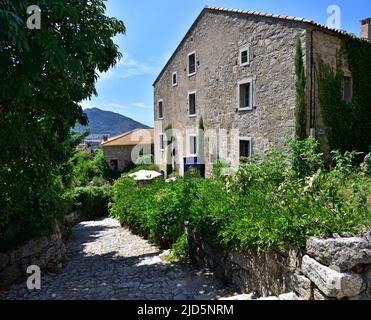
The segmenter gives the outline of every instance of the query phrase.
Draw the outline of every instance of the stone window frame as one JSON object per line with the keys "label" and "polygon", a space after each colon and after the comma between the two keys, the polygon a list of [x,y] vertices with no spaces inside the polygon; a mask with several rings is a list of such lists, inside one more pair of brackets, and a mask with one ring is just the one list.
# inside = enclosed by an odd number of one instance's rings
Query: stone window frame
{"label": "stone window frame", "polygon": [[[189,134],[188,137],[188,149],[187,147],[188,153],[188,157],[197,157],[198,145],[197,145],[198,143],[197,134]],[[194,148],[196,153],[191,153],[191,146],[192,148],[191,139],[192,138],[196,139],[192,142],[192,143],[195,142]]]}
{"label": "stone window frame", "polygon": [[[159,120],[163,120],[164,118],[164,101],[163,99],[159,99],[158,102],[158,118]],[[162,105],[162,110],[161,110],[162,112],[160,113],[160,102]]]}
{"label": "stone window frame", "polygon": [[[192,51],[194,52],[189,53],[187,57],[187,61],[188,73],[188,77],[192,77],[192,76],[196,75],[197,71],[197,56],[196,51]],[[190,56],[191,56],[194,55],[195,57],[195,71],[192,73],[190,73]]]}
{"label": "stone window frame", "polygon": [[[177,72],[173,72],[172,75],[172,80],[171,80],[172,82],[172,86],[175,87],[178,85],[178,79]],[[176,81],[174,84],[174,77],[175,76]]]}
{"label": "stone window frame", "polygon": [[[237,110],[240,111],[252,111],[254,108],[254,96],[253,92],[254,80],[253,78],[248,78],[238,81],[237,86]],[[241,85],[247,84],[249,83],[250,85],[250,105],[249,107],[241,108],[241,100],[240,89]]]}
{"label": "stone window frame", "polygon": [[[193,118],[197,117],[197,90],[192,90],[194,91],[188,91],[188,117]],[[195,113],[193,114],[190,113],[190,96],[193,95],[195,96]]]}
{"label": "stone window frame", "polygon": [[165,137],[164,133],[159,133],[159,150],[163,152],[164,150],[165,152],[165,144],[164,135]]}
{"label": "stone window frame", "polygon": [[250,136],[239,136],[238,141],[238,151],[237,155],[238,159],[237,163],[240,164],[240,158],[241,158],[240,154],[241,150],[240,147],[240,142],[243,141],[248,141],[249,143],[249,154],[250,154],[249,158],[251,158],[253,153],[253,138]]}
{"label": "stone window frame", "polygon": [[[250,64],[250,45],[246,45],[242,47],[239,50],[239,63],[240,67],[242,67],[249,66]],[[247,55],[248,61],[245,63],[242,62],[242,53],[245,51],[247,51]]]}

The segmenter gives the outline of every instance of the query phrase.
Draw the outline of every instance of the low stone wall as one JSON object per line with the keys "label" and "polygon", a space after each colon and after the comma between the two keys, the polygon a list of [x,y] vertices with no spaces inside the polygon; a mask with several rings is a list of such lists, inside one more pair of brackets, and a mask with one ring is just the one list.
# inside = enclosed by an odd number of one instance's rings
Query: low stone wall
{"label": "low stone wall", "polygon": [[66,252],[65,246],[62,239],[62,235],[59,227],[57,224],[49,236],[42,237],[28,241],[26,244],[13,250],[6,252],[0,253],[0,288],[6,288],[18,280],[27,277],[27,268],[31,265],[37,265],[43,270],[54,271],[62,267],[62,262],[64,259]]}
{"label": "low stone wall", "polygon": [[[318,300],[339,299],[371,300],[371,233],[369,232],[360,237],[343,237],[323,239],[319,238],[310,238],[307,242],[306,249],[300,250],[291,247],[284,253],[274,251],[266,252],[255,249],[248,249],[241,252],[234,252],[228,249],[223,249],[216,245],[204,240],[197,234],[191,231],[187,230],[190,245],[194,262],[203,267],[207,267],[214,271],[215,275],[227,284],[232,285],[244,293],[254,293],[261,297],[275,296],[290,297],[290,299]],[[293,293],[288,296],[284,293]]]}

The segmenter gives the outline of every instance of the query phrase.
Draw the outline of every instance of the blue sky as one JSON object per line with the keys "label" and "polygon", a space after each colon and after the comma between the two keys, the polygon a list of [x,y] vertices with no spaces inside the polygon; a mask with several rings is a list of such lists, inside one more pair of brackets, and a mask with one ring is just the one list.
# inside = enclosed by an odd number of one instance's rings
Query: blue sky
{"label": "blue sky", "polygon": [[306,1],[290,0],[155,0],[128,1],[121,0],[107,0],[107,14],[123,20],[127,29],[127,35],[116,37],[115,42],[119,45],[124,57],[116,67],[101,77],[97,84],[98,97],[94,97],[91,101],[83,101],[83,108],[94,107],[119,113],[153,127],[153,82],[183,37],[202,9],[206,5],[261,11],[307,18],[326,24],[328,19],[327,8],[331,5],[338,5],[341,10],[341,28],[358,35],[360,26],[359,20],[371,16],[371,0],[310,0]]}

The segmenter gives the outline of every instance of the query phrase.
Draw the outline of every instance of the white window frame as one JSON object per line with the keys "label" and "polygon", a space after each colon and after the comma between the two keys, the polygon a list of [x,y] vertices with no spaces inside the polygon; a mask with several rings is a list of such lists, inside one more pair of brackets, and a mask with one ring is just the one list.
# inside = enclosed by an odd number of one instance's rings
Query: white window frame
{"label": "white window frame", "polygon": [[[172,86],[175,87],[178,85],[178,79],[177,72],[173,72],[172,75],[172,80],[171,78],[172,84]],[[176,77],[176,81],[174,84],[174,74]]]}
{"label": "white window frame", "polygon": [[242,141],[248,141],[249,143],[249,149],[250,159],[252,156],[253,149],[252,145],[253,141],[252,137],[240,136],[238,140],[238,155],[237,153],[238,159],[238,164],[240,164],[240,157],[241,159],[240,152],[241,154],[240,143]]}
{"label": "white window frame", "polygon": [[[163,120],[164,118],[164,101],[163,99],[159,99],[157,105],[158,103],[158,118],[159,120]],[[160,103],[162,103],[162,118],[160,115]]]}
{"label": "white window frame", "polygon": [[[197,117],[197,91],[195,90],[193,91],[189,91],[188,94],[188,117],[192,118]],[[190,113],[190,96],[194,94],[195,96],[195,113],[193,114]]]}
{"label": "white window frame", "polygon": [[[239,63],[240,67],[242,67],[249,66],[250,64],[250,46],[248,45],[245,46],[240,48],[239,51]],[[245,52],[243,51],[247,51],[247,55],[248,61],[246,63],[242,63],[242,52]]]}
{"label": "white window frame", "polygon": [[159,133],[159,150],[163,152],[164,150],[165,152],[165,146],[164,133]]}
{"label": "white window frame", "polygon": [[[196,51],[192,51],[194,52],[189,53],[187,57],[187,61],[188,73],[188,77],[190,77],[196,75],[197,71],[197,56]],[[189,60],[190,56],[191,56],[194,55],[195,57],[195,72],[191,73],[190,72],[190,67]]]}
{"label": "white window frame", "polygon": [[[188,137],[188,157],[197,157],[198,147],[198,143],[197,134],[189,134]],[[191,151],[191,138],[196,138],[196,143],[195,148],[196,154],[192,154]]]}
{"label": "white window frame", "polygon": [[[238,111],[252,111],[254,102],[253,95],[254,90],[253,85],[253,79],[245,79],[240,81],[239,80],[237,87],[237,103],[238,103],[237,107]],[[250,84],[250,100],[249,102],[250,106],[248,107],[243,108],[239,107],[241,106],[240,100],[241,98],[240,89],[241,85],[245,85],[243,84]]]}

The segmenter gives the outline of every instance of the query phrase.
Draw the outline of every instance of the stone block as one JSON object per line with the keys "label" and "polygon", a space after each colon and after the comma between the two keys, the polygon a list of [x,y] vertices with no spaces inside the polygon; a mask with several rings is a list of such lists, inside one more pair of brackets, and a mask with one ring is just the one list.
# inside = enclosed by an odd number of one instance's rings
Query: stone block
{"label": "stone block", "polygon": [[322,264],[328,266],[333,266],[337,267],[342,271],[349,270],[360,264],[367,264],[371,263],[371,243],[365,238],[351,237],[353,238],[333,238],[329,239],[311,238],[307,241],[307,254]]}
{"label": "stone block", "polygon": [[307,300],[311,300],[313,297],[313,286],[311,281],[306,277],[301,275],[293,274],[291,275],[290,276],[290,284],[292,288],[301,299]]}
{"label": "stone block", "polygon": [[341,299],[345,297],[351,297],[359,295],[363,291],[364,287],[364,283],[363,279],[360,275],[353,272],[346,272],[344,273],[336,271],[319,263],[313,259],[308,256],[304,256],[302,263],[302,270],[305,276],[311,280],[326,296]]}
{"label": "stone block", "polygon": [[316,287],[313,291],[313,297],[315,301],[319,301],[330,300],[330,298],[329,298],[318,289]]}

